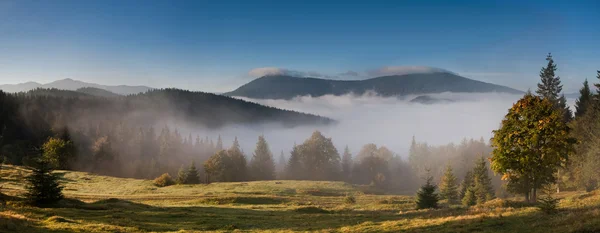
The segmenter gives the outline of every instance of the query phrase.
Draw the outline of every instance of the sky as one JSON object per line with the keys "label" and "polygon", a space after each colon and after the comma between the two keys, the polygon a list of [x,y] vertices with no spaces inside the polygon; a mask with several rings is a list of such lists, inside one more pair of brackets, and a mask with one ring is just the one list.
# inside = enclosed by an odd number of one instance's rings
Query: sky
{"label": "sky", "polygon": [[566,92],[576,92],[585,78],[595,81],[596,70],[600,70],[600,1],[361,1],[182,1],[108,1],[54,1],[0,0],[0,84],[34,81],[44,83],[67,78],[109,85],[145,85],[155,87],[172,87],[213,92],[229,91],[255,78],[257,71],[272,70],[292,71],[298,74],[343,79],[360,79],[372,76],[382,70],[393,70],[403,66],[417,67],[424,66],[445,69],[467,77],[520,89],[535,89],[540,68],[545,65],[545,55],[552,51]]}

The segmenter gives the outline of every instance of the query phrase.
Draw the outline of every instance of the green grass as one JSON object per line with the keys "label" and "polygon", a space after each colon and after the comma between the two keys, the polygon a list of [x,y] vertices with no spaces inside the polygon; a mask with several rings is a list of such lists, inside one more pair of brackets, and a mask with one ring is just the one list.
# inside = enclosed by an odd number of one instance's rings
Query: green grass
{"label": "green grass", "polygon": [[[546,215],[537,209],[514,200],[494,200],[479,206],[468,208],[453,206],[435,210],[415,210],[412,196],[375,195],[370,191],[341,182],[269,181],[234,183],[215,183],[208,185],[178,185],[161,188],[154,187],[151,181],[100,176],[87,173],[58,171],[64,183],[66,199],[53,208],[41,208],[28,206],[16,197],[9,201],[6,209],[0,213],[0,232],[198,232],[205,231],[228,232],[296,232],[314,231],[321,232],[565,232],[600,232],[600,193],[564,193],[559,196],[561,200],[559,211],[556,215]],[[21,196],[24,192],[23,178],[30,172],[20,167],[4,166],[0,173],[5,178],[1,184],[3,192],[13,197]],[[347,196],[355,196],[356,204],[345,201]]]}

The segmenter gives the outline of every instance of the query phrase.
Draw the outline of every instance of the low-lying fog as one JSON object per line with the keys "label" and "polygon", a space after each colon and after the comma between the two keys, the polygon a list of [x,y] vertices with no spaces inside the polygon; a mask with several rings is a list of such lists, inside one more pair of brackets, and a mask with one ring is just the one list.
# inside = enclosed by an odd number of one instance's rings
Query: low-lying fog
{"label": "low-lying fog", "polygon": [[411,96],[400,99],[393,97],[382,97],[372,94],[357,96],[352,95],[313,97],[306,96],[295,98],[291,100],[265,100],[242,98],[238,98],[274,107],[316,114],[329,117],[339,121],[336,125],[317,127],[307,127],[285,128],[273,125],[226,127],[210,133],[214,135],[218,134],[222,136],[225,146],[230,145],[233,138],[237,136],[247,156],[251,156],[258,135],[264,134],[276,158],[283,149],[287,158],[294,143],[301,144],[315,130],[320,130],[328,137],[332,137],[335,145],[341,153],[346,144],[355,155],[365,143],[373,143],[386,146],[402,156],[406,156],[413,136],[419,141],[435,145],[446,144],[452,142],[459,143],[464,137],[478,139],[482,137],[487,142],[492,134],[492,130],[497,129],[503,117],[507,111],[522,95],[491,93],[468,94],[462,93],[444,93],[428,95],[433,98],[446,100],[439,103],[429,104],[413,103],[409,101],[416,97]]}

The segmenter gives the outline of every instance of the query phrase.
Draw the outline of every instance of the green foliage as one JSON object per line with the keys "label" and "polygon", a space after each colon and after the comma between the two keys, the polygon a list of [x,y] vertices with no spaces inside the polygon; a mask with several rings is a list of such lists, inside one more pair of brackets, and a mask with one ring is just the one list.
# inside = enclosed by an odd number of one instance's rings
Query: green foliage
{"label": "green foliage", "polygon": [[248,179],[247,175],[247,161],[245,156],[241,150],[239,143],[236,136],[230,149],[228,149],[227,153],[230,158],[230,163],[231,170],[229,171],[230,175],[230,181],[237,182],[241,181],[245,181]]}
{"label": "green foliage", "polygon": [[546,190],[546,195],[542,197],[539,198],[539,202],[537,206],[541,211],[547,214],[553,214],[557,212],[558,204],[558,199],[553,198],[551,194],[551,190]]}
{"label": "green foliage", "polygon": [[185,184],[186,178],[187,180],[188,173],[187,169],[185,169],[183,165],[182,165],[178,171],[177,177],[175,182],[178,184]]}
{"label": "green foliage", "polygon": [[546,58],[546,61],[548,61],[547,66],[542,68],[540,72],[541,83],[538,83],[538,90],[536,90],[536,93],[546,99],[548,99],[551,101],[557,101],[562,90],[562,86],[561,84],[560,77],[556,76],[555,73],[557,69],[557,65],[555,64],[551,54],[549,53]]}
{"label": "green foliage", "polygon": [[338,180],[340,172],[340,157],[335,147],[332,142],[331,138],[325,138],[319,131],[315,131],[303,144],[294,147],[288,165],[287,172],[290,179],[311,180]]}
{"label": "green foliage", "polygon": [[462,199],[462,204],[465,206],[472,206],[476,204],[477,202],[477,197],[475,196],[475,192],[473,189],[473,187],[469,187],[468,189],[467,187],[465,194]]}
{"label": "green foliage", "polygon": [[439,186],[440,188],[440,198],[448,200],[448,202],[452,204],[458,202],[459,198],[457,179],[454,174],[451,166],[449,164],[446,168],[445,174],[444,175]]}
{"label": "green foliage", "polygon": [[175,183],[172,178],[168,173],[165,173],[153,180],[153,184],[158,187],[164,187],[172,185],[176,184]]}
{"label": "green foliage", "polygon": [[563,120],[561,111],[556,109],[550,101],[527,93],[522,99],[515,103],[503,120],[500,129],[493,131],[492,146],[494,147],[492,161],[492,170],[504,174],[503,179],[507,179],[511,182],[520,181],[527,187],[522,190],[533,189],[532,198],[535,202],[535,192],[538,187],[555,182],[554,175],[558,168],[566,162],[568,155],[573,152],[575,140],[568,135],[570,130]]}
{"label": "green foliage", "polygon": [[429,176],[426,180],[426,183],[422,186],[421,187],[417,193],[416,201],[417,209],[421,209],[438,208],[438,204],[439,198],[438,194],[436,192],[436,188],[437,188],[433,183],[433,177]]}
{"label": "green foliage", "polygon": [[579,91],[580,95],[578,99],[576,100],[575,105],[575,109],[576,109],[575,113],[575,117],[580,117],[584,115],[590,105],[593,98],[593,94],[591,92],[587,79],[583,82],[583,86]]}
{"label": "green foliage", "polygon": [[473,189],[475,193],[477,204],[481,204],[494,198],[494,190],[492,185],[491,180],[488,175],[488,169],[486,164],[486,160],[481,156],[476,162],[476,164],[473,170]]}
{"label": "green foliage", "polygon": [[194,162],[192,162],[190,166],[186,172],[186,174],[184,182],[186,184],[199,184],[200,182],[199,174],[197,170]]}
{"label": "green foliage", "polygon": [[28,183],[26,187],[27,192],[26,197],[29,202],[35,205],[40,205],[51,204],[55,203],[63,198],[62,189],[64,188],[59,184],[58,177],[52,173],[52,167],[47,161],[43,160],[38,160],[32,170],[32,173],[26,179]]}
{"label": "green foliage", "polygon": [[460,186],[460,190],[459,195],[460,193],[460,197],[462,200],[465,196],[469,188],[472,187],[473,181],[473,172],[471,171],[467,171]]}
{"label": "green foliage", "polygon": [[257,144],[252,159],[250,163],[250,173],[252,177],[256,180],[271,180],[275,179],[275,163],[273,159],[273,156],[265,139],[264,136],[259,136]]}
{"label": "green foliage", "polygon": [[70,169],[72,163],[75,158],[75,148],[71,141],[66,141],[60,138],[51,137],[42,145],[43,159],[47,161],[54,169],[58,169],[65,170]]}

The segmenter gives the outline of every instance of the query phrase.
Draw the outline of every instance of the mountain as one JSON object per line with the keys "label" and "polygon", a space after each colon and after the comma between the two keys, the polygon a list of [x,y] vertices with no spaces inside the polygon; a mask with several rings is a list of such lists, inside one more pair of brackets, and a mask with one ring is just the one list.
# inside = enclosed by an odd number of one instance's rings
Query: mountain
{"label": "mountain", "polygon": [[364,80],[334,80],[305,77],[301,78],[283,75],[276,75],[264,76],[254,80],[242,86],[231,92],[225,93],[225,95],[232,96],[238,96],[261,99],[289,99],[299,96],[303,96],[310,95],[314,97],[326,95],[342,95],[352,93],[361,95],[369,91],[373,91],[383,96],[393,96],[416,95],[449,92],[483,93],[488,92],[499,92],[520,94],[524,92],[518,90],[503,86],[470,79],[448,72],[432,72],[430,73],[418,73],[378,77]]}
{"label": "mountain", "polygon": [[[292,127],[302,125],[322,125],[336,123],[331,119],[309,114],[275,108],[216,94],[175,89],[155,89],[147,92],[114,98],[99,97],[96,91],[90,94],[76,91],[38,88],[28,92],[22,92],[14,94],[17,98],[18,102],[23,108],[22,112],[26,119],[37,119],[35,122],[45,122],[49,125],[66,125],[83,128],[93,125],[105,125],[124,124],[135,128],[162,125],[175,122],[184,123],[190,127],[195,125],[210,128],[217,128],[229,125],[249,125],[265,123],[278,123],[287,127]],[[49,119],[38,119],[45,116]]]}
{"label": "mountain", "polygon": [[437,98],[426,95],[422,95],[414,98],[408,102],[415,103],[424,104],[428,104],[447,103],[454,102],[453,100],[449,99]]}
{"label": "mountain", "polygon": [[146,86],[135,86],[117,85],[119,86],[102,85],[93,83],[89,83],[71,79],[64,79],[45,84],[42,84],[34,82],[29,82],[18,84],[8,84],[0,85],[0,90],[7,92],[24,92],[32,90],[38,88],[53,88],[65,90],[76,90],[82,88],[88,87],[105,90],[111,92],[122,95],[127,95],[141,93],[152,89],[154,89]]}

